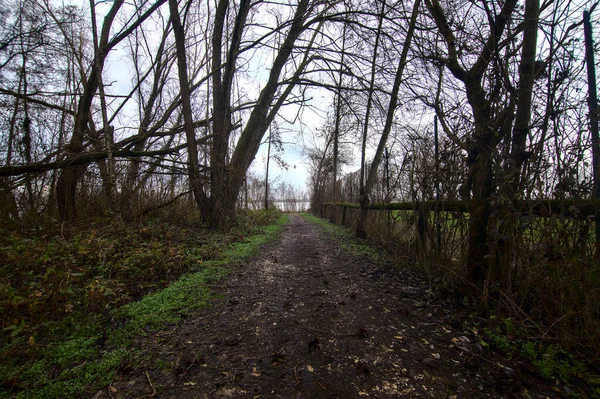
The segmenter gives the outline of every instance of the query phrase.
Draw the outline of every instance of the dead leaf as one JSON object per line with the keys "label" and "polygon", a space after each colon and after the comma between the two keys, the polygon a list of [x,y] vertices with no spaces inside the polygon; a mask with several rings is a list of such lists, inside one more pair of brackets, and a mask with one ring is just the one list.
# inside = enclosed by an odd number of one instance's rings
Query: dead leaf
{"label": "dead leaf", "polygon": [[435,359],[439,360],[441,357],[439,353],[432,353],[432,355]]}
{"label": "dead leaf", "polygon": [[386,352],[393,352],[393,349],[391,349],[382,344],[379,345],[381,349],[382,349]]}

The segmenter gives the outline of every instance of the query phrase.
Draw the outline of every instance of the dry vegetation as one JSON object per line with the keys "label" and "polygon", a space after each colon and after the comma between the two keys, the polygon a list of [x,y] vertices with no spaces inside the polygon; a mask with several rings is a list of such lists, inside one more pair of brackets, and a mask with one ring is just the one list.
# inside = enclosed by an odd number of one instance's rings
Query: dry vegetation
{"label": "dry vegetation", "polygon": [[24,231],[1,230],[0,243],[1,278],[0,282],[1,336],[0,396],[35,397],[65,397],[106,383],[119,367],[135,365],[136,353],[130,351],[131,340],[143,334],[147,328],[157,329],[169,322],[174,322],[186,311],[205,304],[208,297],[207,284],[223,275],[238,262],[254,252],[264,240],[264,228],[280,217],[277,212],[257,211],[239,214],[238,227],[226,233],[212,232],[201,226],[195,212],[180,213],[185,209],[180,208],[134,222],[100,219],[90,225],[71,230],[69,238],[62,236],[59,231],[34,230]]}
{"label": "dry vegetation", "polygon": [[[587,378],[592,386],[598,385],[600,357],[600,268],[591,255],[594,246],[593,239],[582,244],[580,236],[582,229],[589,229],[590,222],[569,220],[564,218],[534,219],[523,226],[519,238],[519,251],[506,286],[500,281],[488,287],[485,293],[475,289],[465,278],[465,247],[468,214],[443,212],[439,214],[440,247],[437,243],[437,221],[433,212],[422,241],[418,239],[418,211],[370,211],[367,229],[370,241],[390,252],[403,264],[425,271],[442,295],[454,298],[457,303],[470,306],[481,318],[481,324],[486,332],[485,339],[488,344],[505,352],[508,357],[523,357],[544,377],[556,377],[572,383],[578,378]],[[354,228],[358,209],[347,209],[346,226]],[[497,243],[493,248],[500,258],[502,248]],[[337,220],[341,220],[342,208],[338,207]],[[486,294],[486,306],[482,307],[482,296]]]}

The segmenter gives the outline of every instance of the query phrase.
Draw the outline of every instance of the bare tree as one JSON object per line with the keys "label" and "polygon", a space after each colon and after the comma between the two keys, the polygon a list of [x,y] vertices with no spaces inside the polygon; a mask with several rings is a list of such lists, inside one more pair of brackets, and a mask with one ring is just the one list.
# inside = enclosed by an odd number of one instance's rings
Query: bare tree
{"label": "bare tree", "polygon": [[[74,158],[84,150],[84,144],[86,137],[85,133],[88,128],[89,116],[93,100],[100,85],[105,61],[110,51],[125,38],[167,0],[158,0],[141,16],[135,20],[124,30],[111,38],[110,34],[113,23],[124,2],[123,0],[116,0],[107,14],[103,21],[99,38],[97,55],[90,66],[90,71],[84,83],[84,90],[78,103],[72,136],[67,148],[67,158]],[[57,181],[57,195],[59,219],[63,221],[71,221],[76,219],[76,195],[78,183],[86,168],[80,165],[63,169]]]}
{"label": "bare tree", "polygon": [[[294,15],[283,24],[289,27],[273,61],[268,78],[252,108],[233,151],[229,158],[226,150],[231,132],[230,110],[232,105],[229,100],[236,60],[241,52],[240,43],[250,5],[248,1],[241,3],[232,32],[227,58],[224,62],[221,57],[223,20],[228,1],[222,0],[217,7],[215,25],[212,44],[213,52],[213,96],[214,100],[213,129],[214,137],[211,152],[210,194],[201,209],[203,216],[212,227],[225,227],[234,222],[235,204],[247,170],[254,159],[266,130],[286,100],[308,62],[307,56],[295,68],[292,78],[285,82],[285,89],[277,95],[278,89],[282,88],[281,76],[296,47],[296,41],[309,27],[319,22],[318,18],[308,19],[312,13],[317,12],[318,4],[311,5],[309,0],[300,0],[295,8]],[[222,64],[224,69],[222,75],[219,72]],[[309,42],[307,53],[312,46]]]}
{"label": "bare tree", "polygon": [[389,135],[391,130],[396,109],[398,105],[398,95],[402,81],[404,70],[406,66],[408,54],[412,39],[415,29],[419,12],[420,0],[415,0],[410,18],[409,24],[402,50],[396,71],[392,90],[390,97],[385,123],[374,158],[369,168],[369,171],[360,201],[361,208],[356,231],[357,237],[365,237],[366,233],[365,222],[366,224],[367,211],[366,207],[369,202],[369,194],[377,178],[377,173]]}

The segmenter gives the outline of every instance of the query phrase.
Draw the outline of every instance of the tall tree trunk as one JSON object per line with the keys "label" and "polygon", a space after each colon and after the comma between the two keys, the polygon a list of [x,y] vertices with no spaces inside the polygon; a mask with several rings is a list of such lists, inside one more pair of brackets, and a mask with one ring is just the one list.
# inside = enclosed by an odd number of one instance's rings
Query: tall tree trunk
{"label": "tall tree trunk", "polygon": [[492,167],[493,153],[496,146],[494,134],[490,134],[490,127],[492,123],[490,115],[490,103],[487,99],[479,77],[466,76],[464,80],[468,101],[472,109],[475,123],[475,129],[471,137],[467,142],[467,180],[461,189],[463,200],[467,202],[469,211],[469,241],[467,255],[467,274],[470,281],[481,283],[486,279],[489,272],[489,250],[487,229],[491,210],[490,205],[490,200],[494,190],[494,176]]}
{"label": "tall tree trunk", "polygon": [[[92,103],[99,85],[104,63],[109,52],[119,43],[136,29],[168,0],[157,0],[124,30],[110,40],[111,28],[118,12],[124,3],[124,0],[114,0],[113,4],[103,20],[99,42],[97,57],[91,63],[89,76],[84,84],[83,93],[77,106],[72,137],[65,150],[67,159],[76,159],[84,150],[85,132],[88,124]],[[78,165],[63,169],[57,180],[56,191],[59,221],[64,222],[74,221],[77,217],[76,204],[77,187],[86,169],[86,166]]]}
{"label": "tall tree trunk", "polygon": [[[84,145],[85,133],[87,127],[92,103],[98,86],[105,60],[109,50],[108,41],[111,27],[117,13],[123,4],[125,0],[115,0],[111,8],[105,18],[103,23],[98,53],[96,59],[92,62],[90,74],[85,85],[83,94],[80,99],[77,109],[72,137],[70,142],[66,149],[67,158],[75,157],[84,150]],[[79,165],[63,169],[57,181],[56,189],[59,221],[64,222],[74,221],[77,217],[76,202],[77,187],[86,169],[87,166]]]}
{"label": "tall tree trunk", "polygon": [[193,193],[196,202],[200,209],[206,208],[207,199],[204,191],[198,163],[198,152],[192,114],[190,89],[187,72],[187,63],[185,49],[185,32],[180,19],[177,0],[169,0],[170,15],[176,47],[178,73],[182,103],[182,110],[184,122],[184,128],[187,140],[188,158],[187,163],[190,187]]}
{"label": "tall tree trunk", "polygon": [[370,117],[374,92],[374,87],[376,72],[376,65],[383,20],[385,14],[386,2],[387,1],[383,0],[381,11],[379,15],[373,52],[373,59],[371,65],[368,96],[367,100],[363,130],[361,149],[360,179],[359,182],[359,201],[361,208],[356,230],[356,236],[363,238],[366,236],[366,230],[365,223],[367,214],[365,208],[368,203],[368,196],[365,190],[366,160],[366,151]]}
{"label": "tall tree trunk", "polygon": [[[342,116],[342,90],[344,67],[346,32],[346,25],[344,23],[342,35],[341,60],[340,58],[339,75],[337,85],[337,93],[335,111],[335,122],[333,136],[333,182],[331,190],[331,200],[333,204],[338,202],[338,185],[339,153],[339,145],[340,127]],[[336,223],[337,215],[337,207],[334,204],[331,208],[330,220],[332,223]]]}
{"label": "tall tree trunk", "polygon": [[365,112],[365,118],[363,130],[361,149],[361,164],[359,186],[361,197],[364,193],[365,178],[366,170],[365,172],[366,158],[366,148],[368,135],[370,116],[374,92],[374,87],[376,72],[376,64],[383,20],[385,14],[386,2],[387,1],[383,0],[381,12],[379,14],[378,23],[373,51],[373,59],[371,65],[367,102]]}
{"label": "tall tree trunk", "polygon": [[366,207],[369,202],[369,196],[373,186],[377,178],[378,170],[389,135],[392,127],[394,116],[398,103],[398,95],[401,82],[402,82],[404,70],[407,62],[408,53],[414,33],[419,12],[420,0],[415,0],[413,6],[411,15],[409,25],[398,65],[387,111],[386,119],[380,140],[373,160],[371,164],[364,189],[364,194],[361,195],[360,204],[359,216],[356,233],[357,237],[366,237],[366,220],[368,211]]}
{"label": "tall tree trunk", "polygon": [[[522,198],[524,179],[524,165],[529,157],[526,149],[530,126],[534,82],[536,77],[536,62],[537,36],[539,16],[539,0],[526,0],[523,28],[523,38],[519,71],[519,85],[517,90],[516,109],[509,159],[505,181],[506,186],[504,192],[510,204],[514,201]],[[503,289],[510,287],[510,271],[515,243],[518,222],[515,217],[515,213],[512,206],[500,211],[503,216],[497,222],[500,235],[497,239],[497,247],[496,266],[491,275],[491,279],[500,281]]]}
{"label": "tall tree trunk", "polygon": [[[219,154],[219,159],[215,159],[213,164],[213,156],[211,152],[211,166],[213,173],[211,180],[211,199],[208,210],[204,216],[211,225],[216,228],[227,228],[234,222],[235,212],[235,205],[247,171],[259,148],[263,137],[270,124],[295,85],[300,74],[310,60],[307,53],[303,62],[298,66],[295,74],[274,104],[275,93],[280,86],[279,79],[284,67],[291,55],[297,39],[308,27],[305,23],[308,12],[309,0],[299,0],[291,25],[271,67],[267,82],[261,91],[257,101],[250,114],[232,155],[229,163],[226,162],[226,151]],[[230,47],[230,55],[225,67],[232,69],[239,44],[234,38]],[[223,77],[224,82],[231,78]],[[216,141],[218,133],[214,131]],[[222,179],[215,178],[222,175]]]}
{"label": "tall tree trunk", "polygon": [[226,228],[234,221],[236,196],[231,195],[230,178],[231,171],[227,164],[229,144],[231,132],[231,94],[233,86],[233,81],[239,49],[248,14],[252,4],[250,0],[241,0],[234,24],[230,45],[224,61],[222,56],[223,40],[223,32],[225,28],[228,8],[230,4],[229,0],[220,0],[216,9],[213,35],[212,39],[213,99],[213,141],[210,154],[211,175],[210,180],[210,202],[208,207],[203,210],[203,218],[212,226],[218,228]]}
{"label": "tall tree trunk", "polygon": [[269,191],[269,169],[271,146],[271,131],[269,132],[268,141],[268,146],[267,153],[266,166],[265,187],[265,197],[264,204],[265,210],[267,210],[269,205],[268,201]]}
{"label": "tall tree trunk", "polygon": [[469,241],[467,253],[467,278],[478,287],[484,288],[489,272],[488,222],[490,217],[490,200],[494,191],[493,156],[498,143],[505,135],[514,107],[512,102],[502,110],[503,119],[496,126],[492,123],[490,99],[482,84],[483,77],[490,63],[496,55],[497,45],[516,6],[518,0],[507,0],[498,14],[490,16],[490,33],[476,61],[469,70],[465,70],[459,61],[459,52],[454,34],[438,0],[426,0],[427,6],[438,28],[446,43],[448,54],[445,64],[455,78],[463,82],[469,104],[472,110],[474,122],[474,132],[465,144],[467,151],[467,164],[468,170],[466,180],[460,190],[462,198],[468,204],[469,214]]}
{"label": "tall tree trunk", "polygon": [[[596,199],[600,198],[600,147],[599,124],[598,101],[597,97],[595,64],[593,46],[592,28],[589,11],[584,11],[583,17],[584,23],[587,70],[589,95],[588,99],[591,136],[592,144],[593,168],[593,190],[592,197]],[[600,258],[600,213],[597,212],[595,218],[595,238],[596,242],[595,257]]]}
{"label": "tall tree trunk", "polygon": [[[110,209],[114,211],[116,204],[116,181],[114,160],[112,150],[114,139],[114,128],[108,125],[108,118],[106,98],[102,75],[101,71],[98,76],[99,83],[98,87],[102,119],[102,130],[104,134],[104,141],[107,154],[106,171],[105,176],[103,176],[103,185],[107,204]],[[90,0],[90,7],[92,27],[92,34],[94,49],[94,56],[95,60],[99,61],[99,41],[97,31],[97,24],[94,0]]]}
{"label": "tall tree trunk", "polygon": [[511,156],[510,165],[511,169],[509,173],[508,184],[508,195],[511,200],[515,199],[520,192],[521,176],[521,170],[528,157],[526,150],[526,141],[528,136],[530,125],[534,82],[536,75],[536,59],[537,37],[539,14],[539,0],[527,0],[525,6],[522,51],[519,69],[519,85],[518,89],[515,120],[512,137]]}

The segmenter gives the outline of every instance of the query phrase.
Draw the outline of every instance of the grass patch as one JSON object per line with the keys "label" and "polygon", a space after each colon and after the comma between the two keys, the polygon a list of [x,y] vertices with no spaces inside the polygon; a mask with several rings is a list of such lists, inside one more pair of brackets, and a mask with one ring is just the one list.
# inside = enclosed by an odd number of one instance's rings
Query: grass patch
{"label": "grass patch", "polygon": [[2,322],[0,356],[0,397],[31,398],[64,398],[77,397],[110,383],[119,367],[136,361],[142,353],[131,349],[133,339],[177,321],[190,310],[207,305],[210,298],[209,284],[226,275],[230,269],[256,253],[260,246],[273,240],[288,219],[280,213],[259,211],[240,214],[239,226],[226,234],[209,232],[197,227],[169,225],[153,220],[137,226],[110,226],[101,231],[93,228],[76,234],[70,239],[3,232],[0,236],[0,257],[2,272],[0,282],[0,316]]}

